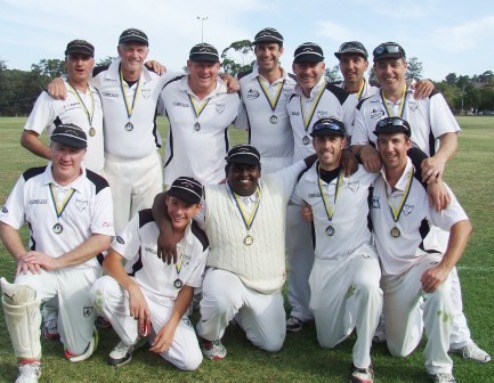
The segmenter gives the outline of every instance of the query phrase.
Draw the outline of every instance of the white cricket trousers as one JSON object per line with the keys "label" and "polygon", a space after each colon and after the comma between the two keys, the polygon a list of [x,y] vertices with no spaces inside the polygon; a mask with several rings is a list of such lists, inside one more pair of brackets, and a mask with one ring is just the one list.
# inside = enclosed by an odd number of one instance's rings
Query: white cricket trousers
{"label": "white cricket trousers", "polygon": [[140,210],[152,207],[155,196],[163,190],[163,184],[162,163],[159,153],[156,149],[151,154],[144,158],[135,160],[127,160],[118,158],[107,154],[105,158],[105,166],[104,170],[111,189],[114,207],[114,224],[117,235],[123,230],[131,218]]}
{"label": "white cricket trousers", "polygon": [[314,251],[312,237],[311,223],[305,222],[302,217],[302,207],[297,205],[288,205],[287,209],[286,228],[286,248],[289,262],[288,285],[288,300],[292,309],[290,315],[298,318],[303,321],[311,320],[313,317],[309,307],[310,295],[309,278],[314,262]]}
{"label": "white cricket trousers", "polygon": [[[138,335],[137,321],[130,316],[129,297],[127,292],[120,286],[116,280],[109,276],[103,276],[96,281],[90,292],[96,310],[109,319],[116,333],[125,344],[130,345],[136,342]],[[185,315],[180,322],[175,332],[171,347],[168,351],[159,354],[161,357],[182,370],[196,370],[200,365],[202,361],[202,355],[194,329],[188,318]],[[170,301],[165,301],[157,302],[151,298],[151,294],[141,289],[151,313],[153,331],[156,333],[167,323],[173,310],[174,302]]]}
{"label": "white cricket trousers", "polygon": [[448,354],[450,336],[452,328],[453,309],[451,299],[451,276],[432,293],[423,292],[421,286],[421,276],[428,269],[438,264],[442,258],[442,254],[428,254],[407,271],[399,275],[382,275],[381,284],[384,295],[384,314],[388,348],[392,355],[403,357],[407,356],[413,352],[421,340],[424,326],[428,339],[424,352],[426,369],[429,374],[452,373],[453,363]]}
{"label": "white cricket trousers", "polygon": [[380,286],[381,271],[378,257],[373,247],[365,244],[348,255],[347,259],[326,260],[316,257],[309,281],[311,292],[310,307],[314,315],[318,342],[323,347],[333,348],[348,337],[356,327],[357,340],[353,348],[353,364],[359,368],[367,368],[371,363],[370,353],[373,335],[378,324],[382,307],[383,295]]}
{"label": "white cricket trousers", "polygon": [[210,268],[206,270],[203,286],[203,297],[200,303],[201,318],[196,328],[200,337],[211,341],[221,339],[230,320],[235,317],[239,325],[245,331],[247,338],[256,346],[271,353],[281,350],[286,335],[285,314],[281,292],[268,295],[260,293],[246,287],[238,276],[228,271]]}
{"label": "white cricket trousers", "polygon": [[85,268],[83,269],[63,269],[49,272],[41,270],[40,274],[21,274],[16,276],[15,284],[22,285],[28,285],[36,291],[36,297],[43,302],[48,301],[54,297],[58,303],[58,314],[57,325],[61,341],[67,351],[74,355],[79,355],[85,352],[92,338],[95,318],[95,311],[89,293],[91,287],[99,274],[99,268]]}

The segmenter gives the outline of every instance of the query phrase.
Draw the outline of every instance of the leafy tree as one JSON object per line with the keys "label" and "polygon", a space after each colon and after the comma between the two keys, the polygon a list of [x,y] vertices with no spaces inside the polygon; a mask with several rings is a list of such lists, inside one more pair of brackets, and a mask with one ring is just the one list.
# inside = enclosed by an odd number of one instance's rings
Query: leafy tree
{"label": "leafy tree", "polygon": [[31,71],[47,76],[51,79],[58,77],[62,74],[66,74],[65,64],[65,60],[53,59],[41,59],[38,64],[31,64]]}
{"label": "leafy tree", "polygon": [[331,68],[326,68],[324,74],[326,81],[331,82],[329,83],[334,82],[341,81],[342,79],[341,73],[340,70],[339,65],[336,65]]}
{"label": "leafy tree", "polygon": [[112,61],[114,61],[117,57],[106,56],[106,58],[99,60],[96,64],[96,66],[108,66],[110,65]]}
{"label": "leafy tree", "polygon": [[446,76],[445,80],[447,84],[451,85],[455,85],[457,81],[457,75],[454,73],[450,73]]}
{"label": "leafy tree", "polygon": [[419,61],[417,57],[410,57],[407,61],[407,73],[406,75],[408,79],[411,79],[420,80],[422,76],[423,68],[422,62]]}
{"label": "leafy tree", "polygon": [[484,87],[480,89],[479,90],[479,94],[480,98],[478,108],[479,112],[490,111],[494,111],[494,88],[490,87]]}
{"label": "leafy tree", "polygon": [[232,75],[236,75],[237,73],[251,69],[255,61],[255,56],[252,48],[252,44],[250,40],[240,40],[231,43],[228,47],[223,50],[221,57],[223,60],[221,65],[226,73],[228,73]]}

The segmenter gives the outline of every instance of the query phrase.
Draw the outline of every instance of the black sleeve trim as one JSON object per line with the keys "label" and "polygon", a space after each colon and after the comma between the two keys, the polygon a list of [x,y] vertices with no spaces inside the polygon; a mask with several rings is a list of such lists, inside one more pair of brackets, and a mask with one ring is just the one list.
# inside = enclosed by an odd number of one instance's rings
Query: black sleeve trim
{"label": "black sleeve trim", "polygon": [[339,101],[342,106],[343,104],[349,96],[349,93],[343,89],[333,84],[329,83],[327,84],[326,85],[326,89],[335,95]]}
{"label": "black sleeve trim", "polygon": [[167,86],[172,83],[180,80],[184,77],[186,76],[186,74],[182,74],[178,76],[173,78],[164,84],[162,90]]}
{"label": "black sleeve trim", "polygon": [[205,233],[194,220],[192,223],[191,230],[195,237],[199,240],[203,247],[203,251],[205,251],[209,246],[209,242],[207,237]]}
{"label": "black sleeve trim", "polygon": [[237,80],[239,80],[244,77],[252,73],[252,69],[250,69],[250,70],[238,73],[237,76]]}
{"label": "black sleeve trim", "polygon": [[365,101],[369,98],[372,96],[370,96],[365,98],[364,98],[359,101],[356,107],[357,110],[360,110],[362,105],[363,105],[364,101]]}
{"label": "black sleeve trim", "polygon": [[92,72],[93,77],[95,77],[102,72],[106,70],[108,70],[109,66],[105,65],[100,65],[93,68],[93,74]]}
{"label": "black sleeve trim", "polygon": [[101,176],[90,170],[86,170],[86,174],[89,181],[90,180],[96,187],[96,194],[97,194],[102,190],[107,187],[109,187],[109,185],[106,179]]}
{"label": "black sleeve trim", "polygon": [[27,181],[32,178],[41,174],[45,171],[47,166],[45,166],[41,167],[31,168],[24,172],[23,175],[24,181]]}
{"label": "black sleeve trim", "polygon": [[154,222],[154,219],[152,213],[152,209],[146,209],[139,211],[138,216],[139,214],[139,228],[141,228],[147,224],[151,222]]}

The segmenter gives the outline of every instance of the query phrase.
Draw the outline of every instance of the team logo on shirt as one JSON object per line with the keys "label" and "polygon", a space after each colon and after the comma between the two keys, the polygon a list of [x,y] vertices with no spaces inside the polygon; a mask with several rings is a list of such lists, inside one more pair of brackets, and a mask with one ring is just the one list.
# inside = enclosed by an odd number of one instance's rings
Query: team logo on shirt
{"label": "team logo on shirt", "polygon": [[372,208],[376,209],[380,209],[380,197],[378,196],[373,196],[372,199]]}
{"label": "team logo on shirt", "polygon": [[405,204],[403,207],[403,213],[406,217],[407,216],[414,210],[414,205]]}
{"label": "team logo on shirt", "polygon": [[88,201],[86,200],[76,199],[75,204],[76,208],[81,212],[85,210],[88,204]]}
{"label": "team logo on shirt", "polygon": [[29,205],[43,204],[47,204],[47,199],[30,199],[28,202]]}
{"label": "team logo on shirt", "polygon": [[355,181],[353,182],[349,182],[348,185],[349,190],[355,193],[359,190],[359,181]]}
{"label": "team logo on shirt", "polygon": [[94,307],[92,306],[84,306],[83,309],[83,314],[84,318],[89,318],[93,312],[94,311]]}
{"label": "team logo on shirt", "polygon": [[322,195],[318,192],[314,193],[310,193],[308,194],[308,198],[320,198],[321,196]]}
{"label": "team logo on shirt", "polygon": [[172,105],[175,106],[187,108],[188,108],[191,106],[187,103],[182,103],[178,101],[176,101],[172,102]]}
{"label": "team logo on shirt", "polygon": [[247,100],[251,100],[256,99],[260,96],[260,93],[255,90],[251,89],[247,92],[246,98]]}
{"label": "team logo on shirt", "polygon": [[151,89],[142,89],[141,92],[142,95],[145,100],[149,99],[149,98],[151,94]]}
{"label": "team logo on shirt", "polygon": [[111,98],[116,98],[120,97],[119,93],[109,92],[104,92],[102,93],[104,97]]}
{"label": "team logo on shirt", "polygon": [[408,102],[408,106],[411,111],[415,111],[418,107],[418,103],[412,100],[411,100]]}
{"label": "team logo on shirt", "polygon": [[291,115],[296,116],[300,115],[300,112],[298,111],[293,111],[292,110]]}
{"label": "team logo on shirt", "polygon": [[225,104],[217,104],[216,107],[216,112],[220,115],[224,112],[225,108]]}
{"label": "team logo on shirt", "polygon": [[382,110],[373,109],[370,115],[371,119],[379,119],[386,113]]}
{"label": "team logo on shirt", "polygon": [[2,209],[2,213],[8,213],[8,210],[6,206],[3,206]]}
{"label": "team logo on shirt", "polygon": [[125,245],[125,242],[121,236],[116,236],[115,241],[116,239],[116,242],[123,245],[124,243]]}

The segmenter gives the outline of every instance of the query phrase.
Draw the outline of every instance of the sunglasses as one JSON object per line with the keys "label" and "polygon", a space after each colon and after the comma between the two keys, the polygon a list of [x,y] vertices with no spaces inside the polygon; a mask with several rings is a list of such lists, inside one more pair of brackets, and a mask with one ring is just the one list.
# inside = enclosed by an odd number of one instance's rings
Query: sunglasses
{"label": "sunglasses", "polygon": [[389,126],[393,126],[402,127],[406,129],[408,131],[410,131],[410,126],[408,122],[402,118],[400,117],[395,116],[393,117],[388,117],[381,120],[376,124],[376,129],[382,129]]}
{"label": "sunglasses", "polygon": [[313,127],[313,132],[315,132],[323,130],[330,130],[344,134],[344,126],[342,122],[335,120],[321,120],[317,122],[316,122]]}
{"label": "sunglasses", "polygon": [[373,54],[375,56],[379,56],[383,54],[394,54],[399,53],[404,54],[402,47],[395,43],[386,43],[380,45],[374,49]]}
{"label": "sunglasses", "polygon": [[346,42],[341,45],[340,46],[339,50],[342,51],[348,49],[353,49],[364,50],[363,46],[357,42],[353,41],[349,42]]}

